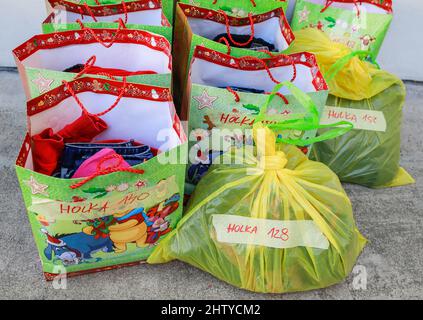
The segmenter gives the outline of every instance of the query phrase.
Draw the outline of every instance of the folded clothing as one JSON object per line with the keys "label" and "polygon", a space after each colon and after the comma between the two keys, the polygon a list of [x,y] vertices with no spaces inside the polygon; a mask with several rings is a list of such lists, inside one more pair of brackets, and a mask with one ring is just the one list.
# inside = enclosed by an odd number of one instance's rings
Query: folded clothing
{"label": "folded clothing", "polygon": [[132,167],[124,160],[122,158],[118,159],[114,156],[118,155],[114,150],[109,148],[106,148],[96,153],[91,157],[84,161],[79,167],[73,175],[72,178],[81,178],[88,177],[103,169],[108,168],[116,168],[123,169]]}
{"label": "folded clothing", "polygon": [[40,133],[32,137],[32,150],[34,171],[51,176],[55,172],[63,152],[66,143],[81,142],[90,142],[98,135],[103,132],[108,128],[107,124],[97,116],[89,114],[84,112],[77,120],[55,133],[52,128],[47,128]]}
{"label": "folded clothing", "polygon": [[155,153],[149,146],[143,145],[133,140],[128,141],[111,141],[91,143],[70,143],[65,145],[60,170],[57,174],[60,178],[68,179],[72,178],[83,163],[104,149],[111,149],[117,154],[122,156],[126,163],[131,167],[149,160],[154,157]]}
{"label": "folded clothing", "polygon": [[[230,46],[235,47],[254,50],[258,51],[260,50],[264,50],[272,52],[276,52],[277,51],[275,45],[272,44],[268,42],[261,38],[253,38],[253,40],[247,44],[242,46],[238,45],[241,43],[247,43],[250,38],[250,35],[240,35],[232,34],[230,38],[227,33],[223,33],[214,38],[214,41],[219,42],[222,38],[226,38],[226,39],[230,45]],[[233,40],[239,44],[235,43],[231,40]]]}

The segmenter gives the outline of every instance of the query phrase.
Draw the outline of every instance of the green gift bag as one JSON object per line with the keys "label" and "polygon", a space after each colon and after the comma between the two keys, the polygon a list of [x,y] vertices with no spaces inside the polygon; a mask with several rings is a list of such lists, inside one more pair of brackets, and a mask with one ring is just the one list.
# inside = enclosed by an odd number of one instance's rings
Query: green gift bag
{"label": "green gift bag", "polygon": [[[267,50],[280,52],[288,48],[294,37],[284,13],[286,2],[274,1],[225,1],[203,0],[192,2],[187,0],[178,2],[176,8],[173,58],[175,62],[174,79],[174,91],[176,97],[183,95],[186,88],[189,69],[196,46],[201,45],[213,49],[224,47],[219,41],[231,43],[234,52],[256,55],[258,50]],[[255,50],[247,50],[246,47],[255,47]],[[181,102],[176,99],[175,103],[179,106]],[[242,36],[246,39],[238,39]]]}
{"label": "green gift bag", "polygon": [[[198,46],[195,51],[191,66],[189,81],[189,87],[184,101],[182,117],[188,119],[190,161],[187,178],[187,183],[196,184],[205,173],[215,157],[220,155],[234,145],[240,147],[245,143],[252,143],[252,137],[246,130],[251,128],[256,121],[261,111],[260,106],[264,105],[275,85],[280,82],[290,81],[301,91],[305,92],[308,98],[314,102],[319,117],[324,107],[328,94],[327,85],[318,67],[314,55],[307,53],[300,53],[293,55],[277,55],[262,59],[250,56],[236,56],[207,48]],[[304,114],[304,100],[298,97],[295,91],[290,90],[286,87],[281,87],[276,98],[272,99],[266,113],[267,121],[273,121],[288,120]],[[282,136],[290,138],[301,138],[307,141],[316,135],[316,127],[305,131],[291,130],[283,132]],[[308,153],[311,143],[301,145],[304,152]]]}
{"label": "green gift bag", "polygon": [[[104,79],[85,77],[68,82],[28,102],[28,117],[29,131],[16,163],[16,169],[29,219],[46,278],[51,281],[59,274],[69,276],[105,270],[139,263],[146,260],[158,242],[175,227],[182,215],[182,204],[184,192],[185,163],[186,147],[186,138],[174,108],[169,88]],[[107,129],[95,138],[95,142],[115,140],[134,141],[150,146],[156,157],[131,168],[122,168],[118,159],[101,159],[96,173],[86,178],[74,179],[62,179],[34,172],[33,136],[49,128],[55,133],[80,117],[81,112],[96,116],[107,122]],[[105,164],[105,160],[117,162]],[[160,135],[166,139],[160,142]]]}
{"label": "green gift bag", "polygon": [[170,26],[173,24],[174,0],[85,0],[81,1],[63,0],[46,0],[47,7],[50,12],[49,21],[61,20],[65,20],[69,22],[74,22],[78,18],[86,22],[112,22],[122,18],[126,23],[146,25],[165,26]]}
{"label": "green gift bag", "polygon": [[392,20],[392,0],[367,0],[363,1],[349,0],[337,0],[333,1],[321,0],[297,0],[292,21],[292,29],[295,31],[308,27],[316,28],[324,31],[334,41],[344,44],[352,50],[363,50],[370,51],[375,58],[377,56]]}
{"label": "green gift bag", "polygon": [[[34,98],[62,84],[62,80],[72,80],[76,74],[68,70],[73,67],[86,64],[94,57],[96,70],[105,70],[94,74],[116,72],[120,74],[129,76],[128,80],[133,82],[144,81],[148,83],[170,87],[170,76],[172,68],[171,47],[170,41],[172,29],[159,27],[147,27],[146,30],[128,28],[121,24],[93,24],[97,25],[92,29],[92,24],[82,26],[69,24],[66,31],[37,35],[25,42],[13,51],[26,94],[28,99]],[[156,28],[154,33],[147,29]],[[94,72],[92,67],[86,73]]]}

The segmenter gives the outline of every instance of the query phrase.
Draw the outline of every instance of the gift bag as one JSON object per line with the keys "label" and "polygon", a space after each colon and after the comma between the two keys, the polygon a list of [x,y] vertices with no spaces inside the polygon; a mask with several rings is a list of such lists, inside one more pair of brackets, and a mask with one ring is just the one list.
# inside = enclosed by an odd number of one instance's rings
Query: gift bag
{"label": "gift bag", "polygon": [[[284,51],[294,39],[293,35],[284,13],[285,2],[265,1],[254,2],[246,1],[224,1],[200,0],[194,5],[187,1],[179,2],[176,7],[175,19],[174,48],[173,55],[175,63],[174,76],[174,91],[178,97],[186,91],[187,79],[195,48],[199,45],[212,49],[218,50],[227,44],[232,46],[233,55],[252,55],[261,57],[264,55],[257,51]],[[180,105],[181,101],[176,100],[176,105]]]}
{"label": "gift bag", "polygon": [[[157,243],[174,228],[182,215],[182,204],[184,188],[185,162],[180,160],[186,156],[186,139],[173,105],[169,88],[123,82],[107,79],[85,77],[71,81],[28,102],[28,117],[29,131],[16,163],[16,169],[29,219],[46,278],[50,281],[59,274],[69,276],[105,270],[139,263],[149,256]],[[100,145],[117,143],[124,147],[148,148],[152,156],[134,166],[128,166],[130,159],[124,154],[132,154],[128,148],[118,154],[100,154],[94,162],[94,157],[80,165],[71,179],[62,178],[63,172],[77,165],[76,150],[81,157]],[[78,145],[89,134],[96,137],[88,144]],[[59,174],[49,175],[40,173],[50,168]],[[60,153],[64,148],[73,148],[73,153]],[[85,165],[85,175],[77,175]],[[52,165],[55,156],[58,161]]]}
{"label": "gift bag", "polygon": [[173,22],[174,0],[85,0],[81,1],[59,0],[46,0],[47,7],[50,14],[46,22],[47,23],[55,21],[60,23],[67,23],[76,21],[76,19],[80,19],[84,22],[112,22],[122,18],[126,23],[135,24],[159,26],[171,26]]}
{"label": "gift bag", "polygon": [[[345,45],[333,42],[322,32],[312,29],[306,29],[296,32],[297,38],[295,44],[290,48],[290,52],[299,52],[306,50],[315,53],[319,65],[329,84],[330,94],[321,118],[322,123],[329,124],[334,121],[345,120],[354,123],[354,130],[338,138],[318,143],[313,146],[311,157],[328,165],[339,177],[341,181],[353,183],[375,188],[397,186],[415,182],[405,170],[400,167],[400,158],[402,115],[406,92],[402,81],[395,76],[361,59],[371,55],[366,51],[359,51],[351,52]],[[323,134],[326,130],[321,130],[318,134]]]}
{"label": "gift bag", "polygon": [[392,0],[368,0],[364,1],[350,0],[338,0],[334,1],[320,0],[297,0],[291,25],[292,29],[296,31],[308,27],[315,28],[324,31],[333,41],[344,44],[352,50],[363,50],[370,51],[376,58],[381,47],[392,20]]}
{"label": "gift bag", "polygon": [[176,259],[186,262],[236,287],[261,293],[280,293],[311,290],[325,287],[338,283],[349,275],[366,241],[356,228],[351,204],[336,175],[323,164],[311,161],[296,147],[284,144],[275,144],[275,135],[268,129],[259,129],[258,125],[255,131],[256,147],[244,147],[242,152],[232,149],[218,165],[214,165],[196,188],[183,218],[176,228],[158,247],[148,259],[148,263],[162,263]]}
{"label": "gift bag", "polygon": [[[241,146],[245,143],[252,143],[252,136],[245,133],[245,129],[251,129],[261,111],[260,106],[264,105],[275,85],[280,82],[291,81],[294,86],[306,93],[316,106],[316,113],[320,115],[325,105],[328,93],[327,85],[318,67],[314,55],[307,53],[300,53],[293,55],[277,55],[263,59],[247,56],[239,58],[204,47],[198,46],[195,51],[190,73],[189,87],[184,98],[182,118],[188,120],[189,143],[190,157],[187,182],[195,185],[205,173],[215,158],[233,146]],[[277,121],[295,118],[304,113],[304,100],[296,94],[298,90],[293,91],[284,85],[271,103],[267,110],[268,121]],[[312,139],[316,133],[316,128],[307,131],[291,130],[282,134],[294,138]],[[302,146],[302,150],[308,154],[311,142]]]}
{"label": "gift bag", "polygon": [[[167,75],[168,80],[172,69],[171,46],[169,40],[163,35],[141,30],[134,30],[126,28],[124,24],[119,23],[117,29],[111,28],[90,28],[84,25],[76,29],[71,29],[67,31],[41,35],[37,35],[27,41],[13,51],[18,68],[28,99],[36,97],[62,84],[62,80],[69,80],[74,78],[75,74],[79,73],[90,60],[95,56],[95,65],[90,70],[96,74],[106,74],[116,76],[137,76],[148,75],[149,77],[159,75]],[[133,77],[130,81],[137,81]]]}

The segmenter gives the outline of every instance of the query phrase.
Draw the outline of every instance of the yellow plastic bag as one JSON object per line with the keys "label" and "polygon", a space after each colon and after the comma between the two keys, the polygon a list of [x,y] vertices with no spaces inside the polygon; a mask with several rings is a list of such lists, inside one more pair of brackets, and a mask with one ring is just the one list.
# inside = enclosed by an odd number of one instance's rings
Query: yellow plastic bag
{"label": "yellow plastic bag", "polygon": [[163,263],[176,259],[183,261],[212,274],[218,278],[237,287],[257,292],[279,293],[310,290],[330,286],[343,280],[351,271],[366,242],[357,229],[353,216],[351,204],[336,175],[324,164],[311,161],[295,146],[276,143],[275,134],[267,128],[257,126],[254,133],[256,147],[246,146],[223,155],[219,164],[214,165],[195,190],[185,216],[176,229],[160,243],[149,259],[148,263]]}
{"label": "yellow plastic bag", "polygon": [[[375,65],[363,60],[370,53],[362,51],[351,52],[349,48],[342,44],[331,41],[326,34],[316,29],[308,28],[295,33],[296,40],[289,50],[290,53],[307,51],[315,54],[320,68],[324,74],[330,89],[330,93],[325,110],[322,116],[322,121],[330,121],[330,117],[337,117],[336,122],[349,116],[348,120],[356,119],[355,130],[335,139],[320,142],[315,144],[311,153],[311,157],[328,165],[339,177],[341,181],[353,183],[375,188],[399,186],[414,183],[414,179],[399,166],[401,137],[402,113],[406,92],[402,81],[395,76],[385,71],[378,69]],[[377,118],[377,123],[371,124],[371,129],[367,128],[367,122],[359,118],[368,117],[364,120]],[[325,133],[327,129],[323,129],[318,132],[319,136]]]}

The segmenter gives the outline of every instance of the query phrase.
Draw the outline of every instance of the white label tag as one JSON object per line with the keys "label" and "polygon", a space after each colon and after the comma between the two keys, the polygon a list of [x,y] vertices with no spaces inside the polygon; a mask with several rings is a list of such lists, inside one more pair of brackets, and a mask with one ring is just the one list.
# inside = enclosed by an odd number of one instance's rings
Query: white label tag
{"label": "white label tag", "polygon": [[291,221],[287,221],[260,219],[229,215],[213,215],[213,225],[215,229],[217,237],[217,241],[224,243],[245,244],[257,245],[275,248],[292,248],[301,246],[322,249],[329,249],[329,243],[327,239],[319,229],[317,225],[312,220]]}
{"label": "white label tag", "polygon": [[323,111],[320,123],[323,125],[330,125],[340,121],[349,121],[354,125],[354,129],[360,130],[375,131],[385,132],[387,126],[385,118],[383,112],[379,111],[365,110],[337,107],[330,106],[326,106]]}

